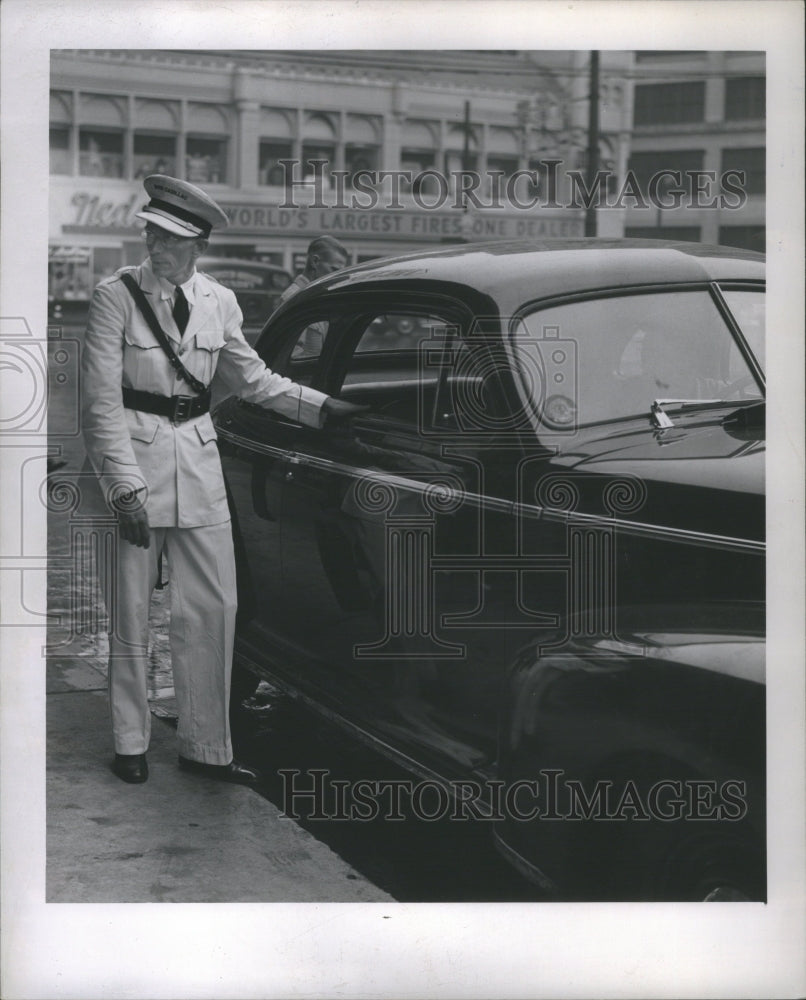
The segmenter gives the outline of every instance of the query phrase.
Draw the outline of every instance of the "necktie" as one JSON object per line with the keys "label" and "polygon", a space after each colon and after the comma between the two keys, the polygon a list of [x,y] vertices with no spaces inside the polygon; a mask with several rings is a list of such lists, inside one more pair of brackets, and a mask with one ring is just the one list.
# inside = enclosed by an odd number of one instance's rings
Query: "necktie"
{"label": "necktie", "polygon": [[176,324],[179,330],[180,334],[184,334],[189,318],[189,305],[182,289],[180,286],[176,286],[176,297],[172,312]]}

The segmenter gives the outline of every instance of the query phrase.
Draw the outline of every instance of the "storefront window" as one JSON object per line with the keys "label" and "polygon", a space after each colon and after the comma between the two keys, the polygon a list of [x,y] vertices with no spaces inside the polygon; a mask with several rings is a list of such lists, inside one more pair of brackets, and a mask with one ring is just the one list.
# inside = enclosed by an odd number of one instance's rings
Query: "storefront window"
{"label": "storefront window", "polygon": [[215,138],[201,138],[188,136],[186,143],[186,178],[189,182],[197,184],[214,183],[226,183],[227,140]]}
{"label": "storefront window", "polygon": [[123,264],[123,252],[121,247],[97,247],[93,249],[92,274],[92,283],[93,287],[105,278],[113,275]]}
{"label": "storefront window", "polygon": [[[259,157],[259,181],[261,185],[284,187],[286,180],[286,168],[278,161],[292,159],[292,142],[266,140],[260,142]],[[293,172],[289,172],[289,181],[293,179]]]}
{"label": "storefront window", "polygon": [[174,175],[176,164],[176,136],[135,132],[134,137],[134,153],[133,166],[135,179],[141,179],[153,173]]}
{"label": "storefront window", "polygon": [[85,301],[89,299],[92,285],[91,274],[92,252],[89,248],[59,245],[51,247],[49,251],[48,286],[48,298],[51,303],[62,302]]}
{"label": "storefront window", "polygon": [[119,178],[124,177],[123,132],[115,130],[102,130],[82,127],[79,132],[79,173],[83,176]]}
{"label": "storefront window", "polygon": [[69,128],[65,126],[52,126],[49,131],[50,163],[50,175],[68,175],[72,173],[72,157],[70,146]]}

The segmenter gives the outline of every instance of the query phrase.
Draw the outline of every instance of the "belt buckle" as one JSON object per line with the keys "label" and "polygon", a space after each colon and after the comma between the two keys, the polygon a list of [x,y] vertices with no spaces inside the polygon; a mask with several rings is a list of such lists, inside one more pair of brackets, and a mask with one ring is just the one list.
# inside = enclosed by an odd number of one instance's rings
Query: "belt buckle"
{"label": "belt buckle", "polygon": [[191,418],[191,408],[194,397],[187,395],[179,395],[174,397],[174,409],[171,419],[174,424],[181,423]]}

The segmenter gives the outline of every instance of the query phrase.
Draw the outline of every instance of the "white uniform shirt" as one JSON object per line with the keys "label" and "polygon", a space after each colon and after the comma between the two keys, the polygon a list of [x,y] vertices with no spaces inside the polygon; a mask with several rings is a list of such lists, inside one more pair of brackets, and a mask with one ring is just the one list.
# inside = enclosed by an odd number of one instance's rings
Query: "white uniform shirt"
{"label": "white uniform shirt", "polygon": [[[209,413],[175,425],[169,417],[123,408],[121,385],[165,396],[197,394],[177,376],[117,272],[97,286],[92,296],[82,359],[82,412],[85,447],[108,504],[119,492],[146,487],[141,494],[152,527],[191,527],[223,523],[229,515],[214,426]],[[204,384],[267,407],[310,426],[321,426],[324,394],[269,371],[241,333],[242,315],[233,292],[198,271],[182,286],[191,309],[186,331],[181,337],[173,319],[174,285],[156,276],[147,262],[129,270],[145,293],[162,328],[186,369]]]}

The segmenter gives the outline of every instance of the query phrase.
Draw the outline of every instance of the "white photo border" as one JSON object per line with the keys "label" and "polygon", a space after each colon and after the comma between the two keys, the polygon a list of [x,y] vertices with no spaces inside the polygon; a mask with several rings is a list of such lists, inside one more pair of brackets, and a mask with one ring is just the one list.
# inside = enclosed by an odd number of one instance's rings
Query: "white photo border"
{"label": "white photo border", "polygon": [[[805,902],[804,887],[804,795],[803,300],[803,6],[793,1],[721,0],[710,2],[500,0],[496,2],[313,2],[182,0],[4,0],[2,7],[2,257],[0,318],[23,316],[42,340],[47,327],[48,97],[51,48],[251,48],[674,49],[767,50],[768,158],[767,242],[770,261],[768,308],[769,346],[768,552],[769,642],[768,649],[769,903],[711,907],[698,904],[460,904],[74,905],[45,903],[44,671],[38,669],[44,637],[36,630],[3,630],[2,641],[3,996],[9,998],[228,997],[759,997],[804,995]],[[44,581],[28,595],[34,607],[44,607]],[[5,517],[0,526],[5,544],[14,527]],[[11,508],[4,481],[0,516]]]}

